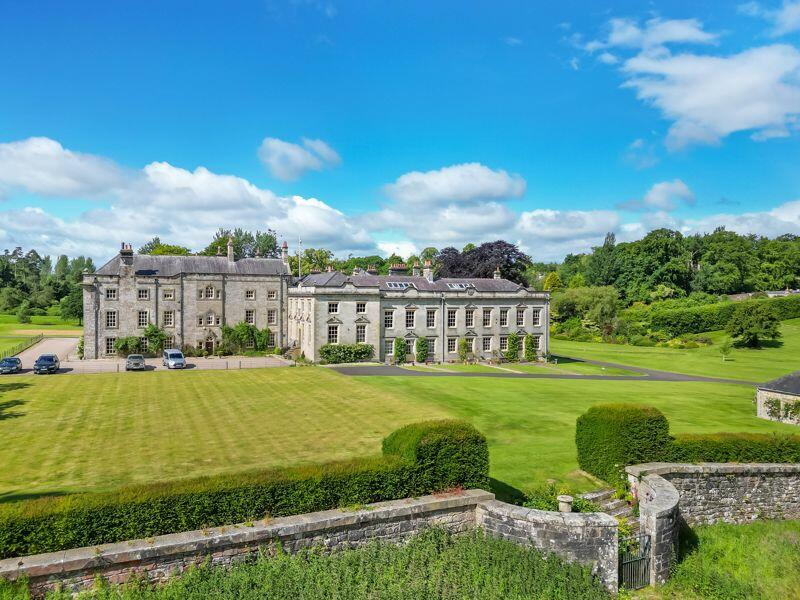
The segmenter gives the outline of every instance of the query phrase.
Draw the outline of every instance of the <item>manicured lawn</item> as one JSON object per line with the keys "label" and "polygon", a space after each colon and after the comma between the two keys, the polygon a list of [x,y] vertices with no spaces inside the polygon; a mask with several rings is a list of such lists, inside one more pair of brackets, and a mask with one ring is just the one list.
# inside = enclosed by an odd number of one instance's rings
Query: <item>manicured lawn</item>
{"label": "manicured lawn", "polygon": [[762,382],[800,369],[800,318],[781,322],[782,338],[773,346],[766,346],[760,349],[735,348],[727,360],[723,363],[718,345],[727,337],[723,332],[711,332],[706,335],[714,340],[714,345],[686,350],[652,347],[639,347],[613,344],[551,340],[553,354],[570,356],[683,373]]}
{"label": "manicured lawn", "polygon": [[39,333],[53,337],[66,336],[81,336],[83,328],[74,320],[65,320],[58,316],[31,316],[31,323],[19,323],[15,315],[0,314],[0,337],[19,337],[23,338],[38,335]]}
{"label": "manicured lawn", "polygon": [[456,417],[467,419],[486,435],[490,444],[491,476],[523,490],[550,477],[585,489],[597,486],[578,469],[574,439],[576,418],[594,403],[623,401],[650,404],[662,410],[669,419],[673,432],[699,432],[732,431],[797,433],[796,427],[756,419],[753,402],[754,388],[747,386],[680,382],[576,380],[491,378],[361,377],[363,383],[386,393],[401,393],[410,398],[417,398]]}
{"label": "manicured lawn", "polygon": [[257,468],[333,460],[379,453],[381,439],[392,430],[414,421],[448,416],[445,409],[320,368],[274,368],[233,371],[163,372],[48,376],[3,376],[0,385],[0,501],[32,493],[105,489],[123,484],[247,470]]}
{"label": "manicured lawn", "polygon": [[549,363],[547,364],[504,364],[503,366],[508,369],[524,373],[543,374],[553,373],[597,375],[613,375],[636,376],[642,375],[641,373],[633,371],[610,367],[602,367],[588,363],[584,363],[576,361],[560,360],[558,364]]}
{"label": "manicured lawn", "polygon": [[681,551],[685,553],[667,585],[663,588],[642,590],[635,597],[649,600],[752,599],[779,599],[800,598],[800,521],[763,521],[745,525],[719,524],[694,528],[695,540],[685,538],[688,543]]}

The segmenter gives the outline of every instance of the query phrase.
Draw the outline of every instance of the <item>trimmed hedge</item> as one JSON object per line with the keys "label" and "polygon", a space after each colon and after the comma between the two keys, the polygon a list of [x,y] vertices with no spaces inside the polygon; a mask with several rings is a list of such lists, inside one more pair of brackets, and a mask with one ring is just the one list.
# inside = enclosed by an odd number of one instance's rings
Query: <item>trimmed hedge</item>
{"label": "trimmed hedge", "polygon": [[800,462],[800,435],[738,433],[686,434],[670,437],[668,429],[668,421],[661,412],[652,407],[633,404],[595,405],[577,419],[576,440],[579,466],[584,470],[613,484],[625,483],[624,466],[647,462],[680,462],[793,463]]}
{"label": "trimmed hedge", "polygon": [[690,308],[666,310],[653,310],[649,316],[649,326],[652,330],[663,331],[672,337],[687,333],[698,333],[724,329],[737,307],[749,305],[765,304],[773,308],[780,321],[800,317],[800,294],[782,297],[767,299],[755,299],[738,302],[728,302],[699,306]]}
{"label": "trimmed hedge", "polygon": [[578,454],[578,462],[581,469],[613,484],[624,483],[624,465],[659,460],[670,443],[668,420],[657,408],[632,404],[620,404],[595,405],[577,419],[576,430],[576,443]]}
{"label": "trimmed hedge", "polygon": [[384,456],[311,466],[271,470],[166,483],[125,487],[113,492],[44,498],[0,505],[0,558],[48,552],[262,519],[272,516],[283,516],[427,494],[447,488],[484,486],[488,480],[488,453],[485,438],[469,424],[457,421],[431,421],[403,428],[388,437],[384,443]]}
{"label": "trimmed hedge", "polygon": [[373,345],[360,343],[358,344],[326,344],[320,347],[320,357],[331,364],[355,362],[363,361],[372,358],[374,350]]}

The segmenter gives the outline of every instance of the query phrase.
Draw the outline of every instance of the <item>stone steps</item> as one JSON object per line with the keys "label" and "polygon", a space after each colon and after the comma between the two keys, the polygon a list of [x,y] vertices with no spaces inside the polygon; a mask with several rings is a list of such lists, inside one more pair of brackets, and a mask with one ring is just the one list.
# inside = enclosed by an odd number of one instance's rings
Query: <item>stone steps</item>
{"label": "stone steps", "polygon": [[611,489],[602,489],[595,491],[581,494],[581,497],[598,505],[600,511],[617,518],[625,518],[629,524],[633,527],[634,533],[638,533],[639,529],[639,518],[633,515],[633,508],[625,500],[613,498],[615,490]]}

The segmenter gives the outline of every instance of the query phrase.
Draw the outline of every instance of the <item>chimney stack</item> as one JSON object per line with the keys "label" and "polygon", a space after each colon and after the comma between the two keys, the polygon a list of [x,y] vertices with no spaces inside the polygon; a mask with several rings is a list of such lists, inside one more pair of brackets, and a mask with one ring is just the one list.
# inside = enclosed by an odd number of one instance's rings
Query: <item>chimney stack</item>
{"label": "chimney stack", "polygon": [[413,265],[412,271],[412,275],[416,277],[420,275],[420,265],[419,261],[415,261]]}
{"label": "chimney stack", "polygon": [[433,274],[432,261],[429,259],[424,261],[423,275],[429,282],[433,282]]}
{"label": "chimney stack", "polygon": [[234,248],[232,236],[228,238],[227,249],[227,258],[229,262],[233,262],[235,261],[234,252]]}
{"label": "chimney stack", "polygon": [[501,272],[499,266],[497,266],[494,272],[493,277],[496,280],[498,280],[502,278]]}
{"label": "chimney stack", "polygon": [[328,273],[332,273],[333,271],[333,266],[329,264],[328,266],[327,264],[326,270]]}
{"label": "chimney stack", "polygon": [[378,272],[374,264],[370,264],[367,268],[366,273],[369,275],[376,275],[379,273]]}
{"label": "chimney stack", "polygon": [[123,242],[121,245],[120,256],[122,264],[130,267],[133,263],[133,251],[132,246],[128,243]]}
{"label": "chimney stack", "polygon": [[281,247],[281,258],[282,262],[288,266],[288,243],[284,240]]}
{"label": "chimney stack", "polygon": [[389,274],[393,276],[402,275],[407,275],[407,266],[403,263],[395,263],[390,265]]}

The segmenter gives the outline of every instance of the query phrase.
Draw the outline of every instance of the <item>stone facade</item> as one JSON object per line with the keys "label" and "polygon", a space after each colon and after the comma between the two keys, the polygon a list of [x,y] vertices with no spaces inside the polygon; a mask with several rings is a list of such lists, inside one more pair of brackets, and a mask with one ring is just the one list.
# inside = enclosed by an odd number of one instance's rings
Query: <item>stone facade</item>
{"label": "stone facade", "polygon": [[800,519],[800,464],[751,464],[717,463],[691,464],[651,463],[626,467],[632,489],[639,502],[641,531],[651,535],[651,584],[661,584],[667,579],[676,555],[679,530],[684,525],[712,524],[717,522],[746,523],[758,519]]}
{"label": "stone facade", "polygon": [[386,277],[360,271],[350,275],[332,272],[308,275],[289,290],[288,335],[290,345],[297,346],[309,360],[320,361],[319,348],[328,343],[352,344],[361,342],[371,344],[375,350],[375,361],[393,360],[393,340],[399,336],[406,340],[410,357],[414,357],[416,340],[427,337],[430,361],[449,362],[458,360],[458,340],[466,337],[475,358],[491,359],[506,349],[508,334],[517,333],[520,338],[520,355],[525,334],[534,334],[538,344],[537,353],[544,356],[549,350],[549,293],[533,291],[497,276],[493,279],[434,279],[428,266],[424,274],[409,275],[399,267]]}
{"label": "stone facade", "polygon": [[612,517],[602,514],[560,514],[521,508],[495,501],[493,495],[480,489],[456,492],[373,504],[359,510],[331,510],[264,521],[161,536],[146,540],[137,540],[25,557],[0,560],[0,578],[13,580],[26,577],[34,595],[40,595],[59,586],[76,591],[92,586],[98,574],[113,583],[121,583],[133,577],[144,577],[154,581],[163,581],[186,570],[191,566],[208,562],[217,566],[226,566],[238,561],[253,559],[260,551],[273,552],[279,543],[286,551],[295,552],[303,548],[318,547],[331,551],[357,547],[377,539],[398,543],[427,527],[438,526],[459,534],[475,527],[482,527],[490,534],[556,554],[567,560],[588,564],[612,592],[616,591],[617,522]]}
{"label": "stone facade", "polygon": [[145,327],[151,323],[164,329],[169,337],[167,347],[197,347],[213,352],[221,340],[221,327],[249,321],[260,329],[269,328],[273,345],[286,346],[286,302],[290,282],[285,251],[283,259],[266,259],[258,258],[235,260],[231,246],[227,256],[154,256],[134,254],[130,246],[124,245],[119,254],[95,273],[85,274],[83,279],[84,311],[84,354],[86,358],[100,358],[114,355],[113,343],[117,338],[132,336],[142,337]]}

